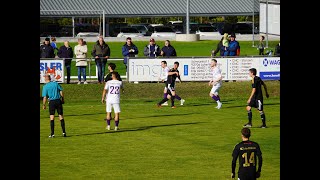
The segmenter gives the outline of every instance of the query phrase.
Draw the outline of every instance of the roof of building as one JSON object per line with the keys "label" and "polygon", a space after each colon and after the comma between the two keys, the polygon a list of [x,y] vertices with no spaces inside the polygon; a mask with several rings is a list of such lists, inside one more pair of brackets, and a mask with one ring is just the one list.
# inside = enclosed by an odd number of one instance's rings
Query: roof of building
{"label": "roof of building", "polygon": [[[144,17],[167,16],[186,16],[187,0],[159,0],[155,1],[145,0],[40,0],[40,16],[58,16],[62,17],[79,16],[101,16],[103,12],[108,17]],[[259,0],[189,0],[189,16],[212,16],[235,15],[252,15],[253,12],[258,15],[259,11]]]}

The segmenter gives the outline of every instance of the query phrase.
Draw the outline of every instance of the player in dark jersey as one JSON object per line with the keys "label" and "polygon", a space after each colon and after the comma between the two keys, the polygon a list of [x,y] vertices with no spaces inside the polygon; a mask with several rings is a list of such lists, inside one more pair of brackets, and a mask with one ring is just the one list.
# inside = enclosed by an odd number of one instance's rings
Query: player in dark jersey
{"label": "player in dark jersey", "polygon": [[161,103],[162,104],[170,99],[171,99],[171,106],[172,108],[176,108],[174,104],[174,100],[176,95],[175,90],[175,82],[177,77],[181,83],[181,80],[178,69],[179,65],[179,62],[174,62],[174,66],[173,68],[169,70],[167,79],[166,83],[167,91],[167,97],[165,97],[156,105],[159,107],[161,107]]}
{"label": "player in dark jersey", "polygon": [[[262,166],[262,152],[261,152],[259,144],[255,142],[249,140],[250,136],[251,136],[251,132],[249,128],[244,128],[241,130],[242,138],[242,142],[238,143],[234,148],[232,155],[233,159],[232,160],[232,171],[231,178],[235,178],[236,161],[239,158],[238,180],[255,180],[260,177],[261,170]],[[257,165],[257,158],[258,160],[258,171],[256,167]]]}
{"label": "player in dark jersey", "polygon": [[[116,67],[117,66],[113,63],[109,63],[108,66],[109,73],[107,74],[105,78],[105,82],[106,82],[110,80],[112,80],[112,71],[113,73]],[[118,72],[117,74],[117,78],[119,81],[123,81],[122,80],[120,76]]]}
{"label": "player in dark jersey", "polygon": [[251,68],[250,70],[249,68],[249,74],[251,78],[252,76],[252,91],[250,96],[247,102],[248,104],[246,108],[246,109],[248,113],[248,118],[249,122],[243,126],[246,127],[252,127],[252,113],[251,108],[254,107],[259,111],[261,117],[262,123],[261,128],[266,128],[266,119],[265,114],[263,110],[263,98],[262,87],[263,85],[266,95],[267,99],[269,97],[269,93],[268,95],[266,84],[262,81],[260,77],[256,76],[257,71],[255,68]]}

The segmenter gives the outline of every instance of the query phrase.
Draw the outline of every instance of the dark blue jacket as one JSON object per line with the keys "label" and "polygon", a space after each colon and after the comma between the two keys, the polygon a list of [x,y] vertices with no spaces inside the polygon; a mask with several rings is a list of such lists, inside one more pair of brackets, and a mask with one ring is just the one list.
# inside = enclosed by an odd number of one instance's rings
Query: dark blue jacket
{"label": "dark blue jacket", "polygon": [[54,58],[55,56],[53,47],[49,44],[50,45],[46,45],[44,44],[40,46],[40,58]]}
{"label": "dark blue jacket", "polygon": [[57,54],[59,58],[66,58],[65,60],[65,64],[66,66],[71,64],[71,63],[73,56],[73,51],[71,46],[67,47],[63,45],[63,46],[60,47],[58,52]]}
{"label": "dark blue jacket", "polygon": [[173,46],[169,45],[170,46],[165,46],[161,49],[164,53],[163,54],[164,57],[177,56],[175,48]]}
{"label": "dark blue jacket", "polygon": [[[132,42],[131,46],[129,46],[126,44],[123,45],[122,50],[122,54],[124,57],[124,64],[127,64],[127,58],[130,57],[135,57],[136,54],[138,54],[138,49]],[[129,52],[130,49],[134,49],[134,52]]]}
{"label": "dark blue jacket", "polygon": [[239,45],[238,41],[234,40],[235,41],[229,41],[229,47],[227,48],[228,54],[228,56],[236,56],[236,52],[239,47]]}

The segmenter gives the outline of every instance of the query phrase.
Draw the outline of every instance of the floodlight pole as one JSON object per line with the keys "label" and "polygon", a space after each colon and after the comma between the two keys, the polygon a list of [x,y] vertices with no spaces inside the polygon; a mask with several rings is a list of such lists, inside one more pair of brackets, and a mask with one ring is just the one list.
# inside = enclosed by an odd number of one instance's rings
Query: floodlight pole
{"label": "floodlight pole", "polygon": [[268,0],[266,0],[266,48],[268,48]]}
{"label": "floodlight pole", "polygon": [[187,9],[186,16],[186,34],[189,34],[189,28],[190,30],[189,26],[190,22],[189,24],[189,9],[190,11],[189,4],[189,0],[187,0],[187,7],[186,11]]}
{"label": "floodlight pole", "polygon": [[75,36],[75,19],[73,15],[72,17],[72,27],[73,39]]}
{"label": "floodlight pole", "polygon": [[103,33],[103,38],[105,38],[105,11],[103,9],[103,32],[102,35]]}
{"label": "floodlight pole", "polygon": [[253,0],[253,13],[252,20],[253,24],[252,25],[252,47],[254,47],[254,14],[255,10],[254,12],[255,8],[255,0]]}

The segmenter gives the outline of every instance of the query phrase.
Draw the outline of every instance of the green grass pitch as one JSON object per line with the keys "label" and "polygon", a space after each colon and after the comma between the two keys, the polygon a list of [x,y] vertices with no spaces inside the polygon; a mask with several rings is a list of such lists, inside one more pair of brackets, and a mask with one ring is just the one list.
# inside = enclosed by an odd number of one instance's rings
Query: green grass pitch
{"label": "green grass pitch", "polygon": [[[49,115],[48,110],[41,110],[40,115],[40,179],[130,179],[135,180],[148,179],[201,179],[226,180],[231,179],[231,156],[234,145],[241,141],[241,128],[247,121],[246,102],[251,92],[251,84],[249,80],[240,82],[224,82],[220,92],[221,99],[223,104],[220,110],[213,108],[217,105],[209,96],[210,88],[206,82],[189,82],[177,83],[176,88],[179,95],[187,101],[180,107],[180,102],[176,100],[177,109],[172,109],[168,106],[157,108],[155,104],[162,99],[164,85],[160,83],[124,83],[125,91],[121,96],[121,110],[119,127],[120,131],[106,131],[105,112],[105,105],[100,102],[103,86],[98,84],[79,85],[75,84],[63,84],[65,96],[64,113],[68,138],[62,137],[61,127],[57,116],[55,122],[55,138],[48,138],[50,131]],[[280,81],[266,81],[270,97],[264,99],[264,107],[268,129],[257,128],[262,124],[258,110],[253,109],[253,123],[251,140],[259,143],[263,154],[263,165],[260,180],[280,180]],[[111,121],[111,127],[114,128],[114,121]],[[237,161],[237,171],[239,166]]]}

